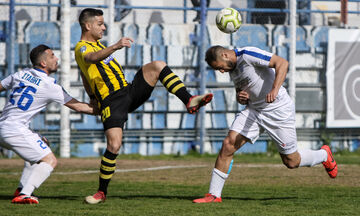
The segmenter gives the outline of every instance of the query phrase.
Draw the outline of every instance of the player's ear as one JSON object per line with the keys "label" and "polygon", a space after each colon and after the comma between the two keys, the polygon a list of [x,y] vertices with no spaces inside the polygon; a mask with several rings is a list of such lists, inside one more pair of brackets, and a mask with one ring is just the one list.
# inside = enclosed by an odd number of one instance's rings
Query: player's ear
{"label": "player's ear", "polygon": [[39,64],[42,68],[45,68],[47,64],[46,63],[44,60],[41,60]]}
{"label": "player's ear", "polygon": [[89,31],[91,27],[91,23],[90,22],[86,22],[85,24],[85,28],[88,32]]}
{"label": "player's ear", "polygon": [[222,51],[221,56],[223,59],[228,59],[229,57],[227,52],[223,52]]}

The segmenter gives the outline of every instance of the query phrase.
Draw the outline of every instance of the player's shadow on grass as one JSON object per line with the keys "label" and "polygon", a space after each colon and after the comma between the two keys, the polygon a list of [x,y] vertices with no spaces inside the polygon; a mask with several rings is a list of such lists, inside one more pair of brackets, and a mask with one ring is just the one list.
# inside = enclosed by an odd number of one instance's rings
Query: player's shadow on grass
{"label": "player's shadow on grass", "polygon": [[[195,197],[196,196],[176,196],[156,195],[111,195],[106,198],[111,199],[113,198],[130,200],[133,199],[170,199],[189,200],[191,201],[195,199],[200,198],[199,196]],[[298,197],[272,197],[262,198],[240,197],[221,197],[225,200],[233,200],[254,201],[262,201],[277,200],[281,200],[298,199]],[[44,195],[46,196],[38,196],[39,200],[43,199],[47,199],[52,200],[50,199],[69,200],[84,200],[82,199],[86,196],[77,195],[79,196],[71,196],[67,195],[61,196],[48,196]],[[12,200],[14,196],[8,195],[0,195],[0,200]]]}
{"label": "player's shadow on grass", "polygon": [[[66,195],[62,196],[45,196],[47,195],[43,196],[44,195],[40,196],[36,196],[39,200],[44,199],[51,199],[68,200],[77,200],[85,198],[82,196],[64,196]],[[11,201],[14,197],[11,195],[0,195],[0,200],[9,200]]]}
{"label": "player's shadow on grass", "polygon": [[[118,195],[111,196],[111,195],[106,198],[130,199],[135,199],[139,198],[152,199],[156,198],[163,199],[174,199],[187,200],[191,200],[191,201],[195,199],[200,198],[200,196],[194,197],[196,196],[176,196],[156,195],[123,195],[116,196]],[[271,197],[261,198],[241,197],[222,197],[222,199],[229,200],[235,200],[254,201],[260,201],[279,200],[283,200],[298,199],[298,197]]]}

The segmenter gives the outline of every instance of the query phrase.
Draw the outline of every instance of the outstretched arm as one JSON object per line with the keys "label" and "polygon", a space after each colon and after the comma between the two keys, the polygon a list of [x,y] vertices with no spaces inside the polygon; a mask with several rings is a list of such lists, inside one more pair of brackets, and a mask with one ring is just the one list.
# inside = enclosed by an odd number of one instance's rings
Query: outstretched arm
{"label": "outstretched arm", "polygon": [[288,69],[288,61],[274,54],[271,58],[270,60],[269,67],[271,68],[275,68],[275,78],[272,89],[267,95],[266,98],[266,102],[271,103],[275,100],[279,90],[284,81],[285,80]]}
{"label": "outstretched arm", "polygon": [[131,47],[131,43],[134,40],[128,37],[123,37],[116,43],[106,48],[96,52],[90,52],[84,56],[84,60],[88,63],[94,64],[99,62],[103,60],[109,56],[117,50],[122,49],[120,48],[126,47],[130,48]]}
{"label": "outstretched arm", "polygon": [[97,107],[83,102],[81,102],[73,98],[68,102],[65,104],[64,105],[75,111],[82,113],[94,115],[96,115],[100,114],[100,113]]}

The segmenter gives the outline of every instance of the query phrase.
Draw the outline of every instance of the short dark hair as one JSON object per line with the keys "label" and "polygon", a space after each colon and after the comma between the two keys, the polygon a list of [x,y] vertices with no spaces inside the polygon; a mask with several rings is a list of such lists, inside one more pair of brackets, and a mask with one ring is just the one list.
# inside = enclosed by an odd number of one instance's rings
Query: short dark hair
{"label": "short dark hair", "polygon": [[225,48],[221,46],[218,45],[210,47],[208,50],[207,49],[205,60],[209,65],[213,62],[217,60],[217,58],[220,53],[221,50],[222,52]]}
{"label": "short dark hair", "polygon": [[32,49],[30,53],[30,59],[34,67],[35,66],[40,66],[40,57],[44,54],[45,50],[47,50],[51,48],[46,45],[43,44],[39,45]]}
{"label": "short dark hair", "polygon": [[81,11],[79,18],[79,23],[82,29],[86,28],[85,27],[85,23],[91,18],[97,16],[101,16],[103,15],[103,11],[99,9],[89,8],[85,8],[85,9]]}

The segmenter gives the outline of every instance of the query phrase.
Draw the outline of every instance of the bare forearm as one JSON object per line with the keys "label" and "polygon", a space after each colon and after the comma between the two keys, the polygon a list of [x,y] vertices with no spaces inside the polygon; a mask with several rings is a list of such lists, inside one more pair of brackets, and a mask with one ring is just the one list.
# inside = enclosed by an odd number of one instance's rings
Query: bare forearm
{"label": "bare forearm", "polygon": [[114,45],[113,45],[99,51],[90,53],[85,56],[85,61],[89,63],[95,64],[103,60],[109,56],[117,50],[116,46]]}
{"label": "bare forearm", "polygon": [[78,112],[86,114],[95,115],[95,111],[93,107],[86,103],[83,103],[79,104],[79,106],[77,110]]}
{"label": "bare forearm", "polygon": [[278,90],[279,90],[281,86],[285,80],[288,69],[288,61],[278,56],[274,55],[271,59],[270,62],[269,67],[274,68],[275,68],[275,79],[273,85],[273,89]]}
{"label": "bare forearm", "polygon": [[106,48],[96,52],[89,53],[84,57],[86,62],[91,63],[98,63],[98,62],[103,60],[109,56],[114,52],[117,50],[124,48],[122,47],[126,47],[130,48],[131,47],[131,43],[134,40],[128,37],[123,37],[116,43]]}
{"label": "bare forearm", "polygon": [[75,99],[73,99],[64,105],[77,112],[78,112],[86,114],[95,115],[97,114],[97,109],[95,108],[91,105],[86,103],[80,102]]}
{"label": "bare forearm", "polygon": [[273,85],[273,89],[279,90],[283,83],[284,83],[288,69],[288,64],[286,60],[285,62],[284,62],[276,67],[275,70],[276,74],[275,75],[275,79]]}

